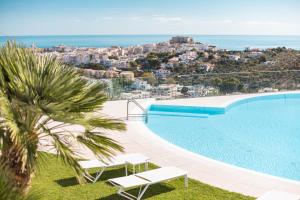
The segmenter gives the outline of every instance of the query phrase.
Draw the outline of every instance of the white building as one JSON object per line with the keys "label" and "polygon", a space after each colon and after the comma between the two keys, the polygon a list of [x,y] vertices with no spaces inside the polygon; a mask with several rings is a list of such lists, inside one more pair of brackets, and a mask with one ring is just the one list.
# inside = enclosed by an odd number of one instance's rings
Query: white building
{"label": "white building", "polygon": [[203,63],[205,64],[202,64],[202,66],[208,73],[208,71],[212,71],[214,68],[214,64],[207,63]]}
{"label": "white building", "polygon": [[139,99],[150,98],[151,95],[150,92],[146,91],[142,91],[136,90],[134,91],[121,93],[120,98],[123,99]]}
{"label": "white building", "polygon": [[171,74],[171,71],[163,68],[160,69],[156,70],[155,69],[155,73],[156,77],[163,78],[165,78]]}
{"label": "white building", "polygon": [[263,55],[265,55],[261,52],[257,51],[253,51],[249,53],[248,56],[250,58],[258,58],[262,56]]}
{"label": "white building", "polygon": [[135,79],[135,80],[132,85],[132,88],[136,90],[145,90],[147,91],[151,89],[151,85],[146,82],[148,81],[144,81],[139,79]]}
{"label": "white building", "polygon": [[239,61],[240,60],[240,56],[238,55],[230,55],[229,54],[228,59],[234,61]]}
{"label": "white building", "polygon": [[151,89],[152,95],[157,97],[157,99],[168,99],[175,98],[175,97],[180,95],[180,94],[177,90],[177,85],[175,84],[162,84],[157,87],[154,87]]}
{"label": "white building", "polygon": [[124,78],[128,80],[134,81],[135,80],[134,75],[135,74],[131,71],[122,71],[119,75],[119,76]]}
{"label": "white building", "polygon": [[143,46],[143,52],[146,53],[153,51],[154,51],[155,47],[156,49],[156,44],[146,44],[144,45]]}
{"label": "white building", "polygon": [[170,41],[171,44],[173,44],[180,43],[178,44],[187,43],[192,43],[194,42],[192,37],[182,36],[174,36],[176,37],[172,37]]}
{"label": "white building", "polygon": [[194,48],[198,51],[205,51],[209,50],[209,45],[208,44],[204,44],[196,43],[195,45],[194,43]]}
{"label": "white building", "polygon": [[78,54],[77,53],[76,58],[75,64],[86,64],[90,62],[90,55],[88,54]]}
{"label": "white building", "polygon": [[128,67],[128,63],[127,60],[123,59],[125,60],[121,60],[113,61],[112,67],[113,66],[119,69],[126,68]]}
{"label": "white building", "polygon": [[187,52],[181,55],[179,55],[179,59],[182,61],[186,61],[189,60],[187,61],[191,60],[195,60],[198,56],[197,52],[193,51],[187,51]]}

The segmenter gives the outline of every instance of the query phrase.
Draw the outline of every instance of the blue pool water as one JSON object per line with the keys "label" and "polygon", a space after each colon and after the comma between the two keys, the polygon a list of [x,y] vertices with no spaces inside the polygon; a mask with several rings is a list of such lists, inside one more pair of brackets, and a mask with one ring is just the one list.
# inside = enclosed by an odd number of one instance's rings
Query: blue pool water
{"label": "blue pool water", "polygon": [[237,166],[276,176],[300,181],[300,94],[287,94],[283,95],[278,95],[259,97],[239,101],[225,108],[205,108],[182,106],[175,106],[153,105],[149,107],[149,119],[146,125],[155,133],[166,140],[185,149],[213,159]]}

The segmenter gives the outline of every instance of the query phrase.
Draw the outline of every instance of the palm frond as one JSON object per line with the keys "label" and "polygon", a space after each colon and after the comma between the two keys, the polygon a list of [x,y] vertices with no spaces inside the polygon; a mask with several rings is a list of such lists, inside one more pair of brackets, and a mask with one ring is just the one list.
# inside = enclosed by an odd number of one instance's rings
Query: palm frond
{"label": "palm frond", "polygon": [[[51,56],[39,56],[33,51],[16,44],[15,42],[8,42],[4,47],[0,48],[0,118],[1,122],[0,129],[0,144],[1,150],[8,152],[12,149],[17,152],[19,159],[22,164],[22,168],[33,172],[36,166],[36,161],[39,138],[46,136],[52,138],[53,145],[59,155],[66,164],[72,167],[79,179],[82,170],[78,164],[76,150],[63,139],[65,134],[75,138],[77,142],[92,150],[95,154],[107,158],[113,155],[117,151],[121,151],[124,149],[115,141],[94,130],[101,129],[119,131],[125,130],[125,124],[121,121],[102,116],[96,116],[95,112],[101,110],[104,103],[107,99],[104,92],[106,85],[99,83],[92,83],[85,79],[73,68],[63,64]],[[73,130],[67,130],[67,128],[74,125],[80,125],[83,131]]]}
{"label": "palm frond", "polygon": [[101,157],[108,158],[115,155],[115,151],[121,151],[125,150],[123,148],[119,143],[112,139],[103,135],[102,133],[98,132],[93,132],[87,131],[82,135],[77,136],[77,141],[82,144],[83,144],[93,151],[96,156]]}

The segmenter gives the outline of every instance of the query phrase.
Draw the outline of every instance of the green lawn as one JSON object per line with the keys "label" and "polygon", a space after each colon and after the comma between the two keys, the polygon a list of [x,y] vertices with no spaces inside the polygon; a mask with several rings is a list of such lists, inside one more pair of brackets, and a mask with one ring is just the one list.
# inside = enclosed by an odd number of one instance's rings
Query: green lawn
{"label": "green lawn", "polygon": [[[112,168],[106,171],[98,182],[94,184],[88,183],[81,185],[78,184],[71,169],[65,166],[59,159],[52,155],[46,156],[49,157],[47,161],[41,164],[37,173],[33,180],[32,187],[34,190],[38,190],[38,192],[42,193],[42,199],[57,200],[73,200],[77,199],[84,200],[113,200],[124,199],[116,195],[116,188],[107,183],[106,179],[117,177],[124,176],[124,168]],[[170,200],[184,199],[199,200],[253,200],[254,198],[245,196],[235,193],[230,192],[217,188],[208,185],[189,178],[189,185],[188,189],[184,189],[184,183],[183,179],[180,179],[151,186],[144,196],[144,199]],[[150,168],[156,168],[151,163]],[[133,192],[137,192],[137,190],[133,190]]]}

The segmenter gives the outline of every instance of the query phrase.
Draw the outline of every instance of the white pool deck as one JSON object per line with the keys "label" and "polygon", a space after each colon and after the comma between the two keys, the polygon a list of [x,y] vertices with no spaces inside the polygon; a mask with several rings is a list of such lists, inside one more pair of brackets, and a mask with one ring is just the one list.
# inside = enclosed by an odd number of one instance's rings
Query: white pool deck
{"label": "white pool deck", "polygon": [[[210,159],[205,157],[188,151],[174,145],[162,139],[153,133],[146,127],[142,121],[138,120],[125,121],[127,125],[127,131],[120,133],[109,133],[109,136],[118,141],[125,148],[125,152],[130,153],[139,152],[151,158],[150,161],[160,166],[175,166],[188,171],[188,176],[203,182],[223,189],[257,197],[270,190],[278,190],[298,194],[300,195],[300,182],[290,180],[276,177],[241,168]],[[198,98],[157,101],[153,99],[138,100],[144,107],[153,103],[157,104],[174,105],[224,107],[237,100],[244,98],[267,94],[253,94],[249,95],[240,95]],[[102,113],[112,117],[125,119],[126,115],[126,101],[110,101],[105,103]],[[130,112],[138,112],[132,103],[130,108]]]}

